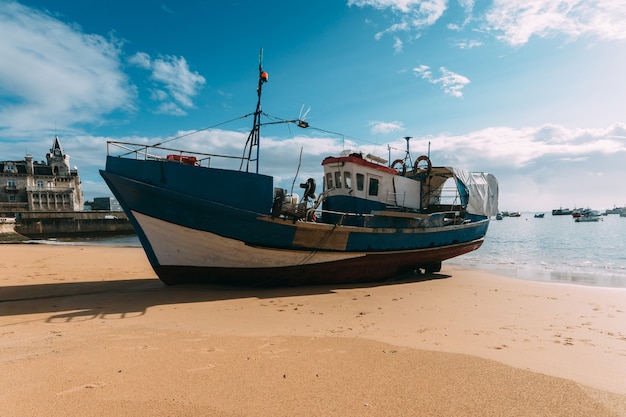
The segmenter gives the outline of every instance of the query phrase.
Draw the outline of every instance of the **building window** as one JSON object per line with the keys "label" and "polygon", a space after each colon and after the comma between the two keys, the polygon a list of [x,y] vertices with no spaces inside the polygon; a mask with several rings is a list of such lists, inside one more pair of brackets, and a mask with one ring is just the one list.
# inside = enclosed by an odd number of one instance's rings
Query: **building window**
{"label": "building window", "polygon": [[15,195],[9,195],[9,202],[16,202],[17,200]]}
{"label": "building window", "polygon": [[15,187],[17,186],[16,181],[15,179],[8,179],[7,182],[7,186],[10,187]]}
{"label": "building window", "polygon": [[44,188],[44,182],[42,180],[38,180],[37,183],[37,188]]}

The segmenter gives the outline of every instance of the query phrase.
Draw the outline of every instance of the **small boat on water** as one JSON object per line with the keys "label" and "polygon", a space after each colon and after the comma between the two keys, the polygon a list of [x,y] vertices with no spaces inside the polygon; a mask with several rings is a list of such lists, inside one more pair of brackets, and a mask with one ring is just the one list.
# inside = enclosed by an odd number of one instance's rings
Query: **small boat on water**
{"label": "small boat on water", "polygon": [[[262,126],[261,91],[268,78],[259,62],[258,99],[253,126],[241,156],[191,152],[180,149],[112,141],[107,144],[106,168],[100,172],[132,223],[154,271],[167,285],[183,283],[221,283],[231,285],[294,285],[377,281],[391,278],[404,271],[439,272],[443,261],[477,249],[483,244],[490,217],[497,214],[498,185],[492,174],[468,172],[451,167],[433,166],[428,156],[419,156],[413,165],[407,142],[407,156],[389,165],[381,158],[356,151],[347,151],[322,159],[323,174],[322,189],[317,195],[315,178],[300,180],[301,196],[275,186],[273,177],[260,173],[260,130]],[[227,160],[238,159],[239,169],[216,167],[221,158]],[[283,121],[304,128],[310,126],[303,119]]]}
{"label": "small boat on water", "polygon": [[553,209],[552,211],[552,215],[571,215],[573,211],[572,210],[568,208],[564,208],[560,207],[559,209]]}
{"label": "small boat on water", "polygon": [[602,220],[602,216],[600,212],[595,210],[586,209],[581,211],[579,215],[574,217],[575,222],[596,222]]}
{"label": "small boat on water", "polygon": [[544,218],[545,213],[536,213],[535,215],[534,213],[534,218]]}

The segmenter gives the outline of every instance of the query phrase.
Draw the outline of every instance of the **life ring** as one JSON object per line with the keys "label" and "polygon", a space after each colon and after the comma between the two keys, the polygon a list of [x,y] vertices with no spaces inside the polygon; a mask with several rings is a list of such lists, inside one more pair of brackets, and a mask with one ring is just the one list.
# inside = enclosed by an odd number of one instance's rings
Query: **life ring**
{"label": "life ring", "polygon": [[[417,178],[423,179],[430,175],[432,169],[432,165],[430,160],[427,155],[422,155],[417,158],[414,164],[413,169],[413,173]],[[420,167],[420,163],[426,160],[427,168]]]}
{"label": "life ring", "polygon": [[[400,175],[404,176],[406,173],[406,165],[403,159],[397,159],[395,160],[394,160],[391,166],[392,169],[396,169]],[[399,170],[396,167],[397,163],[401,165],[401,170]]]}

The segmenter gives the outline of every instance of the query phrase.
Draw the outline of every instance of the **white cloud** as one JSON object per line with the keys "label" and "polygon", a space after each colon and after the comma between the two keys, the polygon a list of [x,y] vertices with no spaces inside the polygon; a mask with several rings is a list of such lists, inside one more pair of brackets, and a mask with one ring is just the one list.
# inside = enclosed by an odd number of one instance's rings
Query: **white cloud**
{"label": "white cloud", "polygon": [[423,0],[348,0],[348,6],[353,6],[364,7],[369,6],[378,9],[385,9],[389,8],[397,10],[402,12],[407,13],[416,8],[419,8],[423,2]]}
{"label": "white cloud", "polygon": [[138,67],[145,69],[150,69],[151,65],[151,59],[149,55],[149,54],[142,52],[137,52],[137,53],[130,57],[128,60],[129,63]]}
{"label": "white cloud", "polygon": [[397,37],[394,40],[394,51],[397,53],[401,52],[403,49],[403,44],[402,40]]}
{"label": "white cloud", "polygon": [[[431,161],[437,166],[454,166],[465,170],[489,172],[496,176],[500,185],[500,208],[512,210],[544,210],[561,206],[584,205],[607,209],[615,204],[622,204],[626,189],[623,179],[626,173],[623,163],[626,153],[626,139],[622,137],[626,129],[626,124],[618,123],[605,128],[591,129],[572,129],[562,126],[549,124],[524,128],[494,127],[459,135],[442,134],[424,137],[416,137],[411,140],[411,148],[415,157],[417,150],[431,149]],[[403,149],[404,141],[399,138],[391,147],[399,151]]]}
{"label": "white cloud", "polygon": [[461,40],[456,42],[457,47],[461,49],[471,49],[477,47],[483,46],[483,42],[476,40],[470,39],[468,40]]}
{"label": "white cloud", "polygon": [[125,74],[121,71],[120,58],[120,43],[114,39],[106,39],[101,36],[83,33],[76,27],[65,23],[49,15],[29,8],[14,2],[2,2],[0,14],[0,84],[4,103],[0,109],[0,126],[11,126],[4,131],[11,135],[27,135],[42,128],[42,123],[52,130],[55,123],[58,128],[68,128],[75,124],[98,121],[105,115],[120,109],[133,110],[136,91]]}
{"label": "white cloud", "polygon": [[175,103],[170,101],[171,102],[166,102],[160,103],[155,111],[156,114],[163,114],[175,116],[185,116],[187,113],[183,110]]}
{"label": "white cloud", "polygon": [[[563,35],[571,39],[586,37],[602,39],[621,40],[626,39],[626,2],[619,0],[494,0],[490,7],[481,15],[475,16],[475,0],[460,0],[453,2],[446,0],[348,0],[348,6],[367,7],[382,11],[392,11],[396,19],[389,26],[374,35],[377,40],[388,34],[408,33],[412,39],[419,38],[419,33],[424,29],[436,24],[456,2],[464,17],[462,21],[449,23],[445,26],[451,31],[460,32],[466,29],[493,34],[496,38],[513,46],[523,45],[533,36],[541,38]],[[478,45],[478,41],[452,41],[462,48],[474,47]]]}
{"label": "white cloud", "polygon": [[471,81],[466,77],[453,72],[444,67],[440,67],[441,76],[437,78],[434,78],[429,66],[422,65],[413,69],[416,76],[419,76],[423,79],[433,84],[440,85],[446,94],[460,98],[463,96],[462,89]]}
{"label": "white cloud", "polygon": [[165,3],[161,3],[161,9],[167,13],[172,14],[174,14],[173,10],[171,10],[167,5],[166,7]]}
{"label": "white cloud", "polygon": [[485,16],[485,20],[488,30],[495,32],[498,38],[512,45],[523,45],[533,36],[542,38],[563,34],[573,39],[586,36],[591,36],[603,39],[626,39],[626,2],[618,0],[527,0],[522,2],[515,0],[494,0],[492,7]]}
{"label": "white cloud", "polygon": [[403,123],[398,121],[388,122],[374,121],[376,122],[370,122],[371,130],[372,134],[387,134],[404,130]]}
{"label": "white cloud", "polygon": [[152,91],[151,99],[161,101],[158,107],[157,113],[173,115],[186,115],[184,108],[192,108],[194,105],[192,99],[204,85],[206,82],[205,78],[198,73],[191,71],[184,57],[166,56],[153,59],[146,53],[140,52],[129,58],[129,63],[151,71],[151,78],[154,82],[155,87]]}
{"label": "white cloud", "polygon": [[378,40],[387,33],[406,32],[423,29],[432,25],[439,20],[447,8],[448,0],[348,0],[348,6],[367,7],[371,7],[378,10],[384,10],[388,9],[394,12],[398,15],[400,21],[394,23],[386,29],[377,33],[375,36]]}
{"label": "white cloud", "polygon": [[479,169],[479,166],[488,166],[495,170],[504,168],[511,169],[521,169],[548,159],[575,161],[595,155],[605,155],[626,154],[626,141],[615,134],[626,130],[626,124],[618,123],[608,128],[596,129],[571,129],[558,125],[546,124],[541,126],[524,128],[492,127],[462,135],[454,136],[442,135],[425,138],[420,141],[430,141],[434,144],[433,148],[442,154],[451,155],[464,166],[472,166],[472,169]]}
{"label": "white cloud", "polygon": [[424,65],[420,65],[420,66],[413,69],[413,71],[417,74],[421,75],[423,79],[430,79],[432,76],[432,71],[431,71],[429,66]]}
{"label": "white cloud", "polygon": [[440,68],[442,75],[439,79],[434,80],[435,83],[441,84],[442,88],[446,93],[455,97],[462,97],[463,95],[461,90],[468,84],[470,83],[470,80],[466,77],[459,74],[453,72],[443,67]]}

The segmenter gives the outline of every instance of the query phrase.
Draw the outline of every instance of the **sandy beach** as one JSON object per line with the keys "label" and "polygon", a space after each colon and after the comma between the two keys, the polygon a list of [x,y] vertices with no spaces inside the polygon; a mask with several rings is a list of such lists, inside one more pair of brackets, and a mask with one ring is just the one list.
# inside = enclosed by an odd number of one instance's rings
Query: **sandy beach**
{"label": "sandy beach", "polygon": [[206,286],[167,287],[156,278],[141,248],[28,244],[3,244],[0,253],[0,416],[539,416],[626,416],[626,290],[524,281],[444,264],[441,273],[430,277],[408,275],[392,283],[288,288],[233,288]]}

